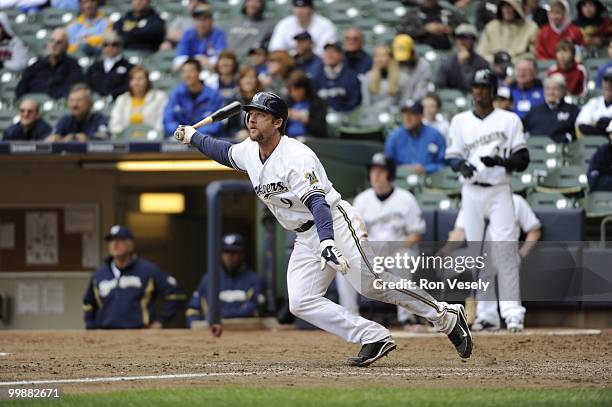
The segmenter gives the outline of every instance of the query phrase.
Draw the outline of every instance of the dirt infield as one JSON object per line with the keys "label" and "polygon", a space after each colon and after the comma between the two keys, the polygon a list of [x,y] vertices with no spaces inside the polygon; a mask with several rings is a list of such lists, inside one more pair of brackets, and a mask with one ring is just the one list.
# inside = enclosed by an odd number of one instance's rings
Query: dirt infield
{"label": "dirt infield", "polygon": [[163,330],[156,331],[0,331],[0,382],[182,374],[200,374],[200,377],[112,382],[62,384],[67,392],[108,391],[121,389],[220,384],[350,386],[381,384],[392,386],[453,387],[457,386],[518,388],[609,387],[612,382],[612,330],[604,331],[598,335],[550,336],[546,335],[476,336],[473,357],[467,361],[461,360],[448,340],[444,336],[405,337],[401,335],[397,338],[398,350],[369,368],[350,368],[344,365],[345,359],[358,351],[359,346],[347,344],[332,335],[317,331],[268,331],[226,332],[221,339],[214,339],[207,331]]}

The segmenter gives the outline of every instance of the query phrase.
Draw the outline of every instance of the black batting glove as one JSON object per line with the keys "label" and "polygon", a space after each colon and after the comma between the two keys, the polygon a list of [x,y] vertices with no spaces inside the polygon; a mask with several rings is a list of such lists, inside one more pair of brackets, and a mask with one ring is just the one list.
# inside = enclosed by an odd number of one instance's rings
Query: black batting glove
{"label": "black batting glove", "polygon": [[501,166],[505,167],[505,161],[502,157],[498,156],[484,156],[480,158],[482,163],[486,166],[488,167]]}
{"label": "black batting glove", "polygon": [[463,161],[459,170],[459,171],[463,177],[467,179],[471,178],[476,170],[476,168],[472,165],[466,161]]}

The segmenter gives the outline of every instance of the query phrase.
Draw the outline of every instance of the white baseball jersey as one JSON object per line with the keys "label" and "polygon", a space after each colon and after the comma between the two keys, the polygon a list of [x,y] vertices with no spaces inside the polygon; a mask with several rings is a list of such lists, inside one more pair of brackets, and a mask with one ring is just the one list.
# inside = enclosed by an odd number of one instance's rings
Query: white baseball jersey
{"label": "white baseball jersey", "polygon": [[312,150],[300,142],[283,135],[278,145],[263,164],[259,155],[259,145],[248,138],[242,142],[231,147],[229,153],[230,162],[235,169],[247,172],[252,183],[256,194],[271,211],[282,226],[289,230],[295,230],[308,221],[313,221],[313,215],[304,203],[309,198],[317,194],[323,195],[331,209],[340,201],[341,197],[327,177],[325,170],[318,158]]}
{"label": "white baseball jersey", "polygon": [[368,232],[368,237],[370,241],[404,241],[408,235],[415,233],[424,233],[426,225],[422,215],[421,210],[415,198],[409,191],[396,187],[390,196],[383,201],[378,198],[372,188],[362,192],[354,199],[353,206],[362,217],[366,225]]}
{"label": "white baseball jersey", "polygon": [[612,104],[606,107],[605,102],[603,96],[599,96],[591,99],[582,107],[576,119],[576,126],[581,125],[587,125],[594,126],[600,118],[605,117],[612,117]]}
{"label": "white baseball jersey", "polygon": [[506,172],[505,168],[500,166],[486,167],[479,159],[484,156],[499,156],[507,158],[516,151],[527,147],[521,120],[515,113],[499,109],[495,109],[483,119],[478,118],[472,111],[465,111],[454,116],[451,122],[446,153],[446,158],[464,158],[477,169],[473,177],[468,180],[462,180],[466,183],[473,183],[477,182],[495,185],[510,182],[510,177]]}
{"label": "white baseball jersey", "polygon": [[[513,194],[512,197],[514,206],[515,218],[517,224],[524,233],[528,233],[541,227],[541,223],[540,222],[526,200],[521,196],[517,194]],[[463,213],[463,210],[460,210],[455,221],[455,228],[465,229],[465,225]]]}

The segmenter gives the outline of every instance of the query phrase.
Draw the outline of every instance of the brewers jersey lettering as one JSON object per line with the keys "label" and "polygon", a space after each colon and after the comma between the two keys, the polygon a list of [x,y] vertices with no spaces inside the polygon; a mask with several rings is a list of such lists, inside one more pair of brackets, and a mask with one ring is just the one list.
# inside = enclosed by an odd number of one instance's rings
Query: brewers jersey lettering
{"label": "brewers jersey lettering", "polygon": [[247,172],[258,197],[270,210],[283,227],[289,230],[295,230],[307,222],[314,220],[311,212],[305,204],[307,199],[317,194],[324,195],[328,205],[332,208],[340,201],[341,196],[332,186],[322,165],[312,150],[305,145],[294,139],[283,136],[272,154],[262,163],[259,154],[259,147],[257,143],[248,139],[231,147],[229,154],[230,161],[233,167],[239,170]]}
{"label": "brewers jersey lettering", "polygon": [[473,177],[463,182],[472,183],[478,182],[495,185],[510,182],[510,176],[506,173],[506,169],[500,166],[486,167],[479,159],[484,156],[500,156],[507,159],[514,152],[527,147],[521,121],[515,113],[499,109],[495,109],[483,119],[478,118],[472,111],[465,111],[454,116],[451,122],[448,145],[446,151],[446,158],[464,158],[477,169]]}

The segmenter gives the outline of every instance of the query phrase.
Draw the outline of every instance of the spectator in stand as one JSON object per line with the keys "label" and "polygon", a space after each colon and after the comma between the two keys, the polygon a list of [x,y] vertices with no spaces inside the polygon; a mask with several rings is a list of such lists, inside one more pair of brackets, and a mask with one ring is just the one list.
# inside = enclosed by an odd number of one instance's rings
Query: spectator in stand
{"label": "spectator in stand", "polygon": [[398,34],[406,34],[412,37],[418,43],[423,43],[440,50],[449,50],[452,46],[452,35],[456,27],[463,23],[468,22],[462,13],[457,10],[450,7],[440,5],[438,0],[423,0],[416,12],[412,11],[406,12],[400,19],[396,28]]}
{"label": "spectator in stand", "polygon": [[40,107],[38,102],[29,98],[24,98],[19,105],[19,116],[20,120],[6,129],[3,134],[2,141],[43,141],[51,132],[51,126],[41,118],[40,111]]}
{"label": "spectator in stand", "polygon": [[122,38],[112,30],[103,34],[103,44],[102,59],[91,65],[86,72],[85,77],[86,82],[93,92],[103,96],[111,95],[113,99],[127,91],[128,85],[128,73],[132,67],[132,64],[122,56]]}
{"label": "spectator in stand", "polygon": [[498,79],[498,86],[508,86],[512,84],[513,78],[513,71],[514,71],[510,54],[504,51],[499,51],[494,54],[493,65],[492,63],[493,71]]}
{"label": "spectator in stand", "polygon": [[21,71],[26,65],[28,57],[28,51],[22,40],[15,34],[11,27],[8,17],[4,12],[0,12],[0,69],[4,69],[12,71]]}
{"label": "spectator in stand", "polygon": [[232,51],[224,50],[219,55],[214,68],[214,74],[210,76],[206,79],[206,86],[219,91],[224,100],[224,104],[228,104],[236,100],[238,93],[238,79],[239,63],[236,56]]}
{"label": "spectator in stand", "polygon": [[68,25],[66,29],[68,34],[69,42],[68,53],[74,53],[80,51],[87,55],[99,55],[103,41],[103,34],[111,28],[111,23],[105,14],[99,10],[99,0],[80,0],[80,10],[81,14]]}
{"label": "spectator in stand", "polygon": [[521,59],[516,65],[516,80],[510,88],[512,93],[512,97],[514,101],[514,111],[522,120],[533,107],[544,102],[542,82],[537,78],[537,64],[535,60],[531,59]]}
{"label": "spectator in stand", "polygon": [[581,96],[586,95],[587,89],[587,69],[581,64],[576,63],[575,58],[575,48],[573,44],[567,40],[563,39],[557,43],[556,52],[556,56],[557,64],[550,67],[547,71],[547,76],[550,76],[556,73],[562,74],[565,78],[567,86],[567,91],[570,95]]}
{"label": "spectator in stand", "polygon": [[108,138],[108,121],[107,117],[100,113],[92,111],[93,102],[91,90],[83,83],[78,83],[72,87],[68,96],[67,104],[70,112],[59,119],[54,128],[51,135],[47,137],[46,141],[51,142],[65,142],[74,141],[83,142],[94,139],[103,140]]}
{"label": "spectator in stand", "polygon": [[608,56],[608,62],[605,63],[599,67],[597,72],[596,79],[596,86],[601,89],[602,83],[602,79],[605,72],[609,67],[612,67],[612,38],[608,40],[607,50]]}
{"label": "spectator in stand", "polygon": [[166,26],[166,35],[164,41],[160,46],[160,50],[170,50],[175,49],[178,43],[186,30],[194,27],[194,21],[192,15],[193,10],[200,4],[207,4],[208,0],[188,0],[186,7],[187,14],[177,16]]}
{"label": "spectator in stand", "polygon": [[198,60],[204,69],[209,70],[214,69],[219,53],[226,48],[226,37],[223,30],[214,26],[213,11],[211,6],[207,4],[200,4],[193,10],[192,15],[196,26],[185,31],[177,47],[177,54],[172,65],[176,71],[189,58],[194,58]]}
{"label": "spectator in stand", "polygon": [[580,108],[575,105],[565,102],[564,98],[566,94],[566,81],[562,74],[557,73],[547,77],[544,81],[544,92],[545,102],[532,108],[527,114],[523,120],[525,132],[532,136],[536,135],[547,136],[557,143],[570,143],[576,139],[575,124]]}
{"label": "spectator in stand", "polygon": [[394,130],[387,138],[385,144],[385,155],[395,161],[398,166],[406,166],[420,175],[431,174],[436,172],[442,168],[445,164],[444,158],[446,145],[444,138],[437,130],[422,123],[423,108],[421,102],[409,100],[402,105],[402,121],[403,125]]}
{"label": "spectator in stand", "polygon": [[547,8],[541,5],[539,0],[522,0],[523,8],[525,12],[525,17],[535,22],[538,26],[540,28],[549,23],[548,16]]}
{"label": "spectator in stand", "polygon": [[438,70],[435,81],[436,88],[444,88],[457,89],[465,93],[470,92],[472,78],[477,70],[490,68],[488,62],[474,51],[474,46],[478,36],[476,28],[469,24],[461,24],[455,30],[454,37],[457,51],[444,60],[441,64]]}
{"label": "spectator in stand", "polygon": [[54,98],[62,98],[67,96],[71,87],[75,84],[83,80],[83,75],[80,67],[77,61],[66,54],[68,46],[68,38],[65,29],[61,28],[56,28],[51,34],[48,40],[47,47],[47,57],[41,57],[33,64],[27,67],[23,72],[16,89],[16,95],[17,99],[28,93],[45,93]]}
{"label": "spectator in stand", "polygon": [[324,46],[323,65],[315,74],[312,79],[313,85],[317,92],[318,96],[326,102],[328,106],[338,112],[348,112],[356,108],[361,102],[361,98],[360,83],[356,73],[348,67],[344,59],[342,47],[340,43],[331,43]]}
{"label": "spectator in stand", "polygon": [[[223,237],[221,260],[222,271],[220,275],[219,290],[219,298],[221,305],[221,317],[225,319],[258,317],[265,300],[264,293],[264,281],[260,276],[246,265],[244,258],[245,245],[242,236],[238,234],[228,234]],[[188,305],[186,313],[188,326],[191,327],[194,321],[207,319],[209,274],[203,276]]]}
{"label": "spectator in stand", "polygon": [[266,48],[272,34],[276,22],[265,17],[266,0],[244,0],[241,10],[241,15],[227,23],[224,27],[227,35],[228,48],[232,50],[238,57],[245,57],[253,44],[260,44]]}
{"label": "spectator in stand", "polygon": [[289,96],[288,105],[289,109],[286,133],[289,137],[295,137],[308,135],[315,137],[327,137],[326,121],[327,107],[324,101],[318,96],[314,90],[310,79],[302,71],[296,70],[291,73],[288,79],[288,88]]}
{"label": "spectator in stand", "polygon": [[[244,105],[250,103],[255,94],[264,90],[263,86],[260,81],[256,70],[253,66],[245,65],[240,68],[238,83],[238,95],[237,100]],[[245,111],[241,111],[241,113],[228,119],[227,128],[227,136],[235,138],[238,142],[247,138],[249,134],[247,129],[244,128]]]}
{"label": "spectator in stand", "polygon": [[257,73],[263,77],[265,77],[267,73],[267,68],[266,64],[267,58],[267,50],[264,48],[260,46],[253,48],[248,51],[248,64],[256,69]]}
{"label": "spectator in stand", "polygon": [[511,90],[508,87],[502,86],[498,88],[497,93],[494,99],[493,104],[494,108],[510,111],[513,111],[514,106],[514,102]]}
{"label": "spectator in stand", "polygon": [[[114,225],[105,237],[110,255],[92,276],[83,300],[83,307],[86,329],[160,329],[176,315],[185,299],[174,278],[163,271],[156,265],[135,255],[134,238],[130,230],[124,226]],[[159,298],[164,302],[158,315],[155,312],[155,304]]]}
{"label": "spectator in stand", "polygon": [[424,124],[437,130],[444,137],[445,141],[448,139],[448,134],[450,126],[449,122],[441,112],[442,105],[442,101],[438,95],[434,93],[430,93],[423,97],[421,101],[423,108],[423,122]]}
{"label": "spectator in stand", "polygon": [[607,135],[609,139],[609,142],[600,146],[596,151],[590,160],[587,172],[587,175],[590,191],[612,191],[612,125],[609,125],[607,129]]}
{"label": "spectator in stand", "polygon": [[293,55],[296,50],[295,36],[305,31],[311,34],[314,45],[314,53],[322,57],[324,45],[337,41],[337,33],[334,24],[328,19],[316,13],[313,0],[293,0],[293,14],[280,20],[274,29],[270,40],[268,50],[273,51],[283,50],[288,52]]}
{"label": "spectator in stand", "polygon": [[114,29],[124,39],[124,49],[151,52],[156,52],[159,48],[165,37],[165,25],[164,21],[151,6],[151,0],[131,0],[132,10],[128,12],[114,24]]}
{"label": "spectator in stand", "polygon": [[164,114],[164,110],[168,102],[168,98],[165,92],[153,89],[152,84],[149,78],[149,72],[143,67],[138,65],[131,68],[128,75],[128,91],[120,95],[114,103],[111,111],[109,127],[110,131],[113,135],[118,135],[130,125],[144,124],[150,126],[162,134],[164,131],[162,118]]}
{"label": "spectator in stand", "polygon": [[420,58],[415,49],[413,39],[409,36],[401,33],[394,38],[392,45],[393,58],[399,62],[401,71],[405,73],[409,80],[402,84],[403,97],[407,99],[418,100],[424,96],[428,91],[432,74],[430,65],[424,58]]}
{"label": "spectator in stand", "polygon": [[[202,66],[198,60],[194,59],[189,59],[182,65],[181,72],[183,82],[173,89],[171,93],[167,104],[164,111],[164,127],[166,136],[171,137],[180,124],[188,124],[195,123],[210,115],[223,106],[223,99],[218,91],[205,86],[203,82],[199,78]],[[216,137],[220,137],[224,135],[223,122],[217,122],[201,127],[198,131],[204,134],[208,134]]]}
{"label": "spectator in stand", "polygon": [[376,107],[382,109],[388,109],[392,112],[396,112],[403,101],[407,99],[407,95],[403,92],[408,89],[408,85],[410,81],[405,71],[401,70],[398,62],[393,57],[391,48],[387,45],[379,45],[374,50],[374,63],[372,68],[365,76],[361,83],[362,107]]}
{"label": "spectator in stand", "polygon": [[542,27],[537,34],[536,47],[536,55],[537,59],[555,59],[557,43],[562,39],[566,39],[578,47],[584,47],[584,38],[581,29],[572,22],[570,9],[567,0],[552,0],[550,3],[549,20],[549,24]]}
{"label": "spectator in stand", "polygon": [[495,53],[502,50],[508,52],[513,60],[528,57],[533,57],[535,54],[535,43],[538,32],[538,28],[537,24],[526,18],[520,0],[502,0],[495,20],[491,21],[486,25],[477,48],[477,52],[488,61],[492,62]]}
{"label": "spectator in stand", "polygon": [[317,70],[322,66],[322,61],[318,56],[314,54],[312,38],[308,32],[304,32],[295,36],[294,39],[296,42],[296,54],[294,58],[297,68],[304,72],[307,76],[312,77]]}
{"label": "spectator in stand", "polygon": [[600,0],[581,0],[576,4],[577,16],[572,22],[581,29],[584,39],[586,47],[595,52],[599,48],[605,47],[607,40],[612,37],[612,20],[608,14],[604,5]]}
{"label": "spectator in stand", "polygon": [[288,95],[287,86],[286,88],[287,79],[292,70],[294,69],[295,65],[293,58],[285,51],[273,51],[269,53],[268,52],[266,65],[267,67],[267,71],[266,75],[261,77],[260,79],[264,87],[280,96],[284,99],[286,99]]}
{"label": "spectator in stand", "polygon": [[345,60],[349,68],[356,72],[361,81],[363,77],[372,67],[373,60],[371,55],[364,50],[364,39],[363,32],[357,27],[346,28],[343,34],[344,38],[343,44],[344,48]]}
{"label": "spectator in stand", "polygon": [[604,73],[602,80],[602,95],[597,97],[591,98],[582,108],[576,120],[576,125],[581,134],[586,135],[598,135],[605,134],[608,128],[612,118],[612,67],[608,67]]}

